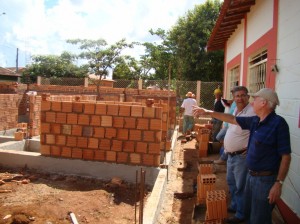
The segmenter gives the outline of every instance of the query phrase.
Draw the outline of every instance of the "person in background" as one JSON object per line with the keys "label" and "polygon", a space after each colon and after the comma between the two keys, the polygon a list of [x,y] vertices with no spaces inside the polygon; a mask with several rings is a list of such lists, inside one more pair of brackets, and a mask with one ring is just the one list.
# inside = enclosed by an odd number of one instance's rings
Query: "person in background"
{"label": "person in background", "polygon": [[[215,101],[214,102],[214,106],[213,110],[216,112],[222,112],[222,114],[225,110],[225,106],[223,105],[222,98],[222,91],[218,88],[214,90]],[[220,130],[222,126],[223,121],[219,120],[215,118],[213,118],[212,121],[212,138],[211,140],[215,142],[217,141],[216,137]]]}
{"label": "person in background", "polygon": [[193,106],[197,106],[197,103],[195,99],[193,98],[192,97],[193,93],[192,92],[188,92],[186,95],[187,98],[184,100],[182,104],[180,109],[182,114],[183,111],[183,130],[182,132],[184,136],[189,135],[193,129],[194,125],[194,121],[193,110]]}
{"label": "person in background", "polygon": [[245,218],[249,224],[272,224],[272,211],[275,205],[276,200],[280,199],[283,182],[287,175],[291,160],[291,150],[289,126],[283,117],[276,114],[275,109],[280,103],[276,92],[269,88],[263,88],[257,92],[249,95],[254,98],[252,105],[256,116],[248,117],[234,117],[233,115],[213,112],[203,108],[195,107],[193,111],[195,116],[208,114],[212,116],[227,122],[238,125],[243,129],[250,131],[250,135],[247,149],[247,162],[248,172],[244,194],[245,200]]}

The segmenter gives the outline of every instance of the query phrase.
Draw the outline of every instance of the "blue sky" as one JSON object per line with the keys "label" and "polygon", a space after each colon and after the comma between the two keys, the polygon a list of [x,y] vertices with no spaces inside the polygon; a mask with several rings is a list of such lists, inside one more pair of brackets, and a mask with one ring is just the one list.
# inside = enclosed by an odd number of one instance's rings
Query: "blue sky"
{"label": "blue sky", "polygon": [[[0,44],[0,67],[14,67],[16,64],[16,56],[17,48],[19,49],[18,66],[24,66],[29,63],[32,55],[43,54],[54,54],[59,55],[64,51],[74,51],[74,46],[66,43],[67,39],[95,39],[104,38],[110,45],[124,38],[129,42],[134,41],[142,42],[147,41],[155,41],[148,31],[152,28],[153,29],[161,28],[167,30],[171,28],[176,22],[178,18],[184,16],[187,11],[193,9],[195,5],[204,3],[207,0],[0,0]],[[124,53],[138,57],[144,50],[136,49]],[[5,15],[1,14],[5,11]]]}

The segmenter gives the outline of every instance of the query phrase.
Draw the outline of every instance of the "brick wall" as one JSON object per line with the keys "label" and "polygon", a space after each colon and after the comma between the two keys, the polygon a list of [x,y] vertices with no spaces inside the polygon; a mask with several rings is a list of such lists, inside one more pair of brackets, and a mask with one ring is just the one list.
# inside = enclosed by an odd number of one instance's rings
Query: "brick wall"
{"label": "brick wall", "polygon": [[16,94],[0,94],[0,130],[5,130],[15,128],[17,127],[19,110],[19,103],[22,99],[22,95]]}
{"label": "brick wall", "polygon": [[148,107],[139,105],[111,102],[83,102],[79,101],[67,102],[49,100],[51,97],[44,96],[41,103],[41,154],[52,156],[91,160],[138,165],[155,166],[159,166],[160,162],[160,151],[162,139],[163,121],[163,108],[154,106]]}

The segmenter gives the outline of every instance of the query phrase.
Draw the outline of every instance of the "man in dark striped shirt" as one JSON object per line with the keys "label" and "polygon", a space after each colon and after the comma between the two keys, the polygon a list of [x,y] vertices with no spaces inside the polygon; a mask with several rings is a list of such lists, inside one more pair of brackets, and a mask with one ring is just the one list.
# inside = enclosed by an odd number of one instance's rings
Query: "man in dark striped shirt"
{"label": "man in dark striped shirt", "polygon": [[213,117],[234,124],[240,125],[242,129],[246,129],[250,130],[250,134],[248,146],[247,165],[249,170],[245,190],[245,215],[248,222],[252,224],[272,224],[272,211],[276,201],[280,198],[282,185],[288,171],[291,159],[291,149],[289,128],[287,123],[284,118],[275,113],[276,106],[280,104],[277,94],[271,89],[265,88],[253,94],[249,94],[254,98],[252,105],[257,116],[249,117],[235,117],[229,114],[219,113],[200,108],[194,108],[194,115],[205,114],[209,114]]}

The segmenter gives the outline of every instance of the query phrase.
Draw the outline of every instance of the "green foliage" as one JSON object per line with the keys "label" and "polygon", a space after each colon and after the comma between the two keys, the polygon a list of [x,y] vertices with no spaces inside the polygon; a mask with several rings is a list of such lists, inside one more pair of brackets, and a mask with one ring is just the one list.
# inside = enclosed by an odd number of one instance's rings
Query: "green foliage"
{"label": "green foliage", "polygon": [[86,66],[81,66],[79,67],[73,64],[73,62],[76,58],[75,56],[67,52],[63,52],[60,56],[54,55],[42,55],[32,56],[33,63],[26,68],[22,75],[21,80],[24,83],[36,82],[38,76],[50,78],[50,77],[54,78],[61,77],[74,77],[81,78],[86,76],[88,71]]}

